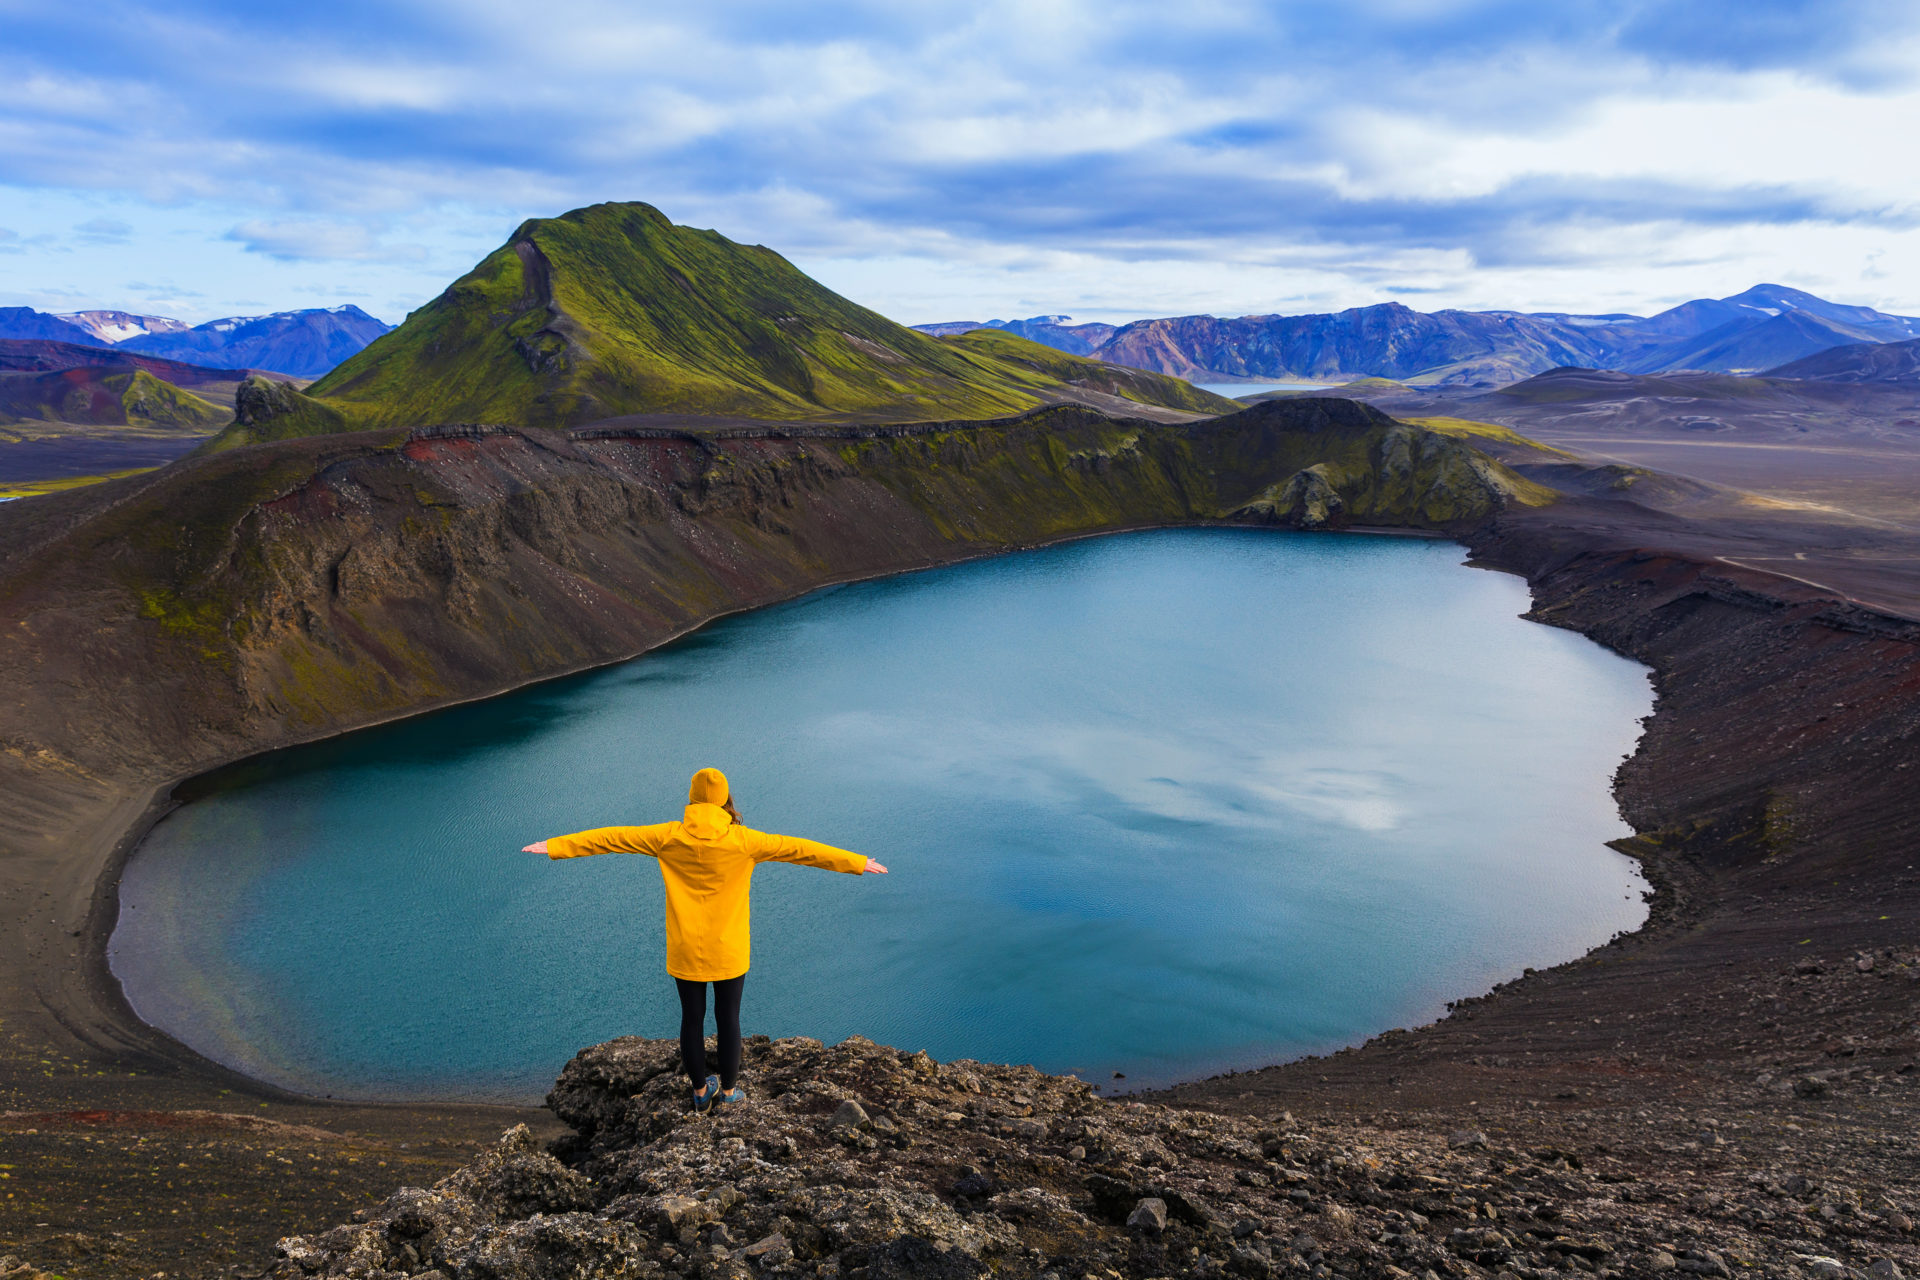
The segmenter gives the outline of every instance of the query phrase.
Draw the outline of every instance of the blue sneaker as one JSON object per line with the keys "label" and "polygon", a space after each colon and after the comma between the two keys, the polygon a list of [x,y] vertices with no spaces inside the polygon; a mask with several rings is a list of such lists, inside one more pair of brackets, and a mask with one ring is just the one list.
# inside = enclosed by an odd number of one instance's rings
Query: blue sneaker
{"label": "blue sneaker", "polygon": [[731,1109],[745,1104],[747,1100],[746,1091],[737,1084],[733,1089],[720,1093],[718,1097],[714,1099],[713,1104],[715,1110]]}
{"label": "blue sneaker", "polygon": [[696,1114],[706,1114],[721,1094],[721,1083],[718,1075],[709,1075],[702,1088],[693,1093],[693,1109]]}

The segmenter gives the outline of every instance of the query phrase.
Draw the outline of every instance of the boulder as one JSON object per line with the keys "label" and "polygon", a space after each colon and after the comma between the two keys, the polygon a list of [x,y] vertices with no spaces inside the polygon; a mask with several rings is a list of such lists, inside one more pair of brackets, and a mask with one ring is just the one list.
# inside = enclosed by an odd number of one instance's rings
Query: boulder
{"label": "boulder", "polygon": [[1166,1230],[1168,1223],[1168,1209],[1164,1200],[1154,1197],[1146,1197],[1138,1200],[1125,1222],[1128,1228],[1146,1232],[1151,1235],[1159,1235]]}
{"label": "boulder", "polygon": [[862,1130],[872,1130],[873,1124],[868,1113],[857,1100],[849,1099],[842,1102],[831,1117],[830,1126],[836,1128],[844,1127]]}

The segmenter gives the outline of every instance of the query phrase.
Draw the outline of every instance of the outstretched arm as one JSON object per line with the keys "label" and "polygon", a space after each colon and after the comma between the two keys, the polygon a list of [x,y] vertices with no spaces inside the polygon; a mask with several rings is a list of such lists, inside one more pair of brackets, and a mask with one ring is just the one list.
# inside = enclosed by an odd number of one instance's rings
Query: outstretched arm
{"label": "outstretched arm", "polygon": [[539,841],[524,847],[523,852],[543,854],[554,860],[610,853],[621,853],[657,856],[671,824],[655,824],[650,826],[606,827]]}
{"label": "outstretched arm", "polygon": [[742,829],[749,836],[751,853],[756,861],[781,861],[851,874],[887,874],[884,866],[859,854],[806,839]]}

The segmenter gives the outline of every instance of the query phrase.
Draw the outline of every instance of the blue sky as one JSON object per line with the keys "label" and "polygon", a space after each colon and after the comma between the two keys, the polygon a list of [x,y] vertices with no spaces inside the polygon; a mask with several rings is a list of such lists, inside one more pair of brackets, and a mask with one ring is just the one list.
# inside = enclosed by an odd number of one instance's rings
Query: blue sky
{"label": "blue sky", "polygon": [[0,0],[0,305],[126,308],[195,319],[348,301],[395,322],[506,238],[518,221],[601,200],[646,199],[674,219],[777,248],[832,287],[907,323],[1063,312],[1089,319],[1321,310],[1398,299],[1412,305],[1641,312],[1770,279],[1843,300],[1920,314],[1920,188],[1910,156],[1920,129],[1920,6],[1876,0],[1350,0],[1283,3],[984,0],[961,3],[711,1],[698,5],[420,0],[263,6],[256,3]]}

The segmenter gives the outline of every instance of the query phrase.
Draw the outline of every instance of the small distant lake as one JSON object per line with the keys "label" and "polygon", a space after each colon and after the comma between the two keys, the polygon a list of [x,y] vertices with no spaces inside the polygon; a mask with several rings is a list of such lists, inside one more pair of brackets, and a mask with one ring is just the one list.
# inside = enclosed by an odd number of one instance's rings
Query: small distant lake
{"label": "small distant lake", "polygon": [[1239,398],[1274,391],[1317,391],[1337,393],[1339,388],[1328,384],[1289,382],[1237,382],[1233,383],[1195,383],[1199,388],[1229,398]]}
{"label": "small distant lake", "polygon": [[743,1011],[750,1034],[868,1037],[937,1056],[1032,1063],[1117,1087],[1157,1084],[1324,1051],[1441,1015],[1445,1001],[1579,954],[1643,920],[1642,880],[1604,841],[1626,834],[1608,787],[1652,703],[1645,670],[1570,633],[1520,620],[1528,595],[1518,578],[1464,567],[1458,545],[1408,538],[1210,529],[1120,535],[835,589],[720,622],[640,660],[260,759],[219,774],[155,828],[125,869],[109,961],[139,1015],[211,1058],[293,1089],[339,1096],[537,1100],[575,1049],[619,1034],[675,1035],[678,1007],[663,967],[662,887],[653,861],[621,855],[554,863],[518,850],[537,838],[600,825],[677,819],[693,769],[713,764],[731,775],[746,823],[871,853],[893,873],[859,878],[770,863],[754,876],[754,960]]}

